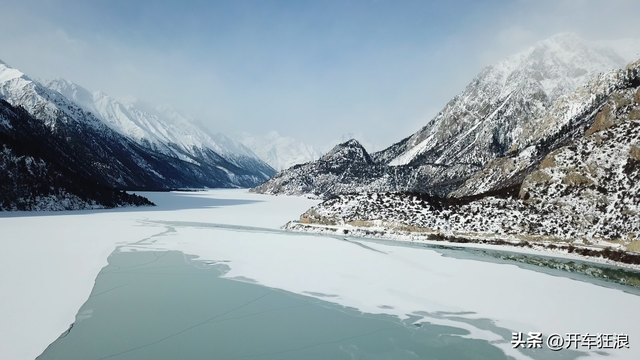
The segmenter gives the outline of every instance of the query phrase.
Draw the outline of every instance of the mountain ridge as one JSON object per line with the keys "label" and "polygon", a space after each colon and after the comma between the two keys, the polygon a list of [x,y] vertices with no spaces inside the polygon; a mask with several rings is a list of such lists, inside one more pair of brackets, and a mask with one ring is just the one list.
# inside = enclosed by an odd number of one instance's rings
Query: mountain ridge
{"label": "mountain ridge", "polygon": [[[456,95],[439,113],[417,132],[381,151],[370,155],[375,164],[370,171],[364,170],[359,174],[351,174],[352,184],[343,183],[331,193],[305,188],[315,195],[321,193],[330,196],[362,189],[375,192],[406,191],[425,193],[437,196],[461,196],[481,193],[467,180],[480,175],[487,165],[507,156],[526,155],[528,146],[545,143],[549,151],[563,142],[562,132],[567,126],[575,128],[569,137],[579,134],[573,122],[581,111],[594,111],[612,89],[616,80],[607,77],[623,76],[614,71],[609,75],[599,75],[601,71],[624,67],[624,59],[609,50],[586,42],[571,34],[559,34],[481,71],[460,94]],[[283,171],[255,191],[300,195],[303,190],[294,178],[305,171]],[[520,169],[523,174],[511,178],[511,182],[521,181],[535,166],[534,162]],[[589,90],[580,95],[580,86],[593,82],[592,90],[602,93],[591,100]],[[569,115],[565,116],[546,116],[554,105]],[[462,186],[470,187],[463,193],[455,193]],[[279,184],[270,189],[270,184],[277,178]],[[496,190],[496,186],[489,186],[485,191]],[[319,170],[310,165],[307,172]],[[378,176],[373,182],[368,176]],[[540,149],[537,154],[543,153],[546,149]],[[320,184],[325,189],[332,186]],[[288,180],[293,186],[287,186]]]}
{"label": "mountain ridge", "polygon": [[57,91],[78,104],[86,110],[91,112],[102,120],[110,127],[121,134],[132,138],[139,144],[164,154],[177,157],[187,162],[212,161],[202,157],[208,148],[226,160],[241,168],[254,169],[256,174],[266,180],[276,172],[261,160],[255,154],[245,147],[222,134],[210,136],[207,131],[198,126],[194,120],[182,115],[176,110],[168,106],[154,106],[137,100],[121,102],[99,91],[92,93],[79,85],[64,79],[59,78],[43,83],[47,88]]}
{"label": "mountain ridge", "polygon": [[[187,188],[225,187],[229,188],[250,187],[262,183],[275,171],[257,159],[248,159],[260,166],[247,169],[238,165],[238,159],[226,159],[211,149],[192,147],[190,153],[174,144],[158,144],[151,146],[151,142],[137,141],[116,131],[95,115],[56,91],[48,88],[18,70],[14,69],[3,63],[0,67],[0,98],[6,101],[11,106],[24,109],[30,116],[27,121],[42,123],[48,131],[48,135],[58,147],[64,145],[66,154],[56,151],[67,161],[73,159],[73,167],[66,162],[64,167],[65,171],[72,169],[73,176],[65,177],[76,179],[82,178],[109,189],[128,190],[163,190]],[[14,163],[15,157],[9,153],[7,159]],[[16,135],[12,138],[25,139],[29,137]],[[98,94],[99,98],[105,98],[103,94]],[[13,174],[4,174],[10,178]]]}
{"label": "mountain ridge", "polygon": [[123,206],[133,206],[154,205],[150,201],[140,196],[128,194],[105,185],[94,179],[83,169],[77,166],[78,160],[66,141],[51,135],[49,128],[43,123],[32,118],[26,110],[14,107],[0,98],[0,169],[0,211],[20,210],[24,211],[45,210],[67,210],[109,208]]}
{"label": "mountain ridge", "polygon": [[581,136],[573,138],[547,154],[524,179],[519,187],[503,187],[497,191],[459,198],[440,198],[411,193],[370,193],[342,194],[313,207],[301,215],[300,220],[289,223],[284,227],[291,230],[334,233],[338,231],[355,236],[397,237],[414,240],[450,240],[454,242],[472,242],[533,247],[532,243],[550,250],[559,249],[634,264],[639,264],[640,238],[640,60],[626,68],[624,76],[627,86],[620,86],[609,93],[603,105],[586,121],[588,127]]}

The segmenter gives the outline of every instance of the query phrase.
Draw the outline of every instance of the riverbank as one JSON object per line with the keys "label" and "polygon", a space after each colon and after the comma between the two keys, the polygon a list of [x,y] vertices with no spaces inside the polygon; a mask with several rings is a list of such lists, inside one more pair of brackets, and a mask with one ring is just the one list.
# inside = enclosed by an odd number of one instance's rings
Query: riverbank
{"label": "riverbank", "polygon": [[435,245],[447,245],[479,248],[500,249],[519,253],[557,257],[567,259],[573,259],[640,271],[640,253],[627,251],[617,244],[605,244],[589,245],[572,242],[552,241],[532,241],[524,240],[515,236],[506,236],[478,234],[456,234],[446,235],[436,232],[414,231],[409,227],[394,228],[382,226],[329,225],[321,224],[303,223],[296,221],[290,221],[282,227],[288,231],[330,235],[341,235],[362,238],[379,239],[413,243],[419,243]]}
{"label": "riverbank", "polygon": [[[517,350],[510,345],[511,331],[539,331],[547,336],[552,333],[623,333],[634,339],[640,336],[637,329],[640,314],[629,310],[639,307],[640,298],[631,287],[603,286],[602,282],[568,273],[521,265],[510,260],[492,259],[460,251],[439,250],[435,247],[405,246],[381,242],[344,240],[344,236],[320,236],[281,230],[280,226],[318,202],[302,198],[248,194],[241,190],[214,190],[200,193],[145,193],[158,207],[78,212],[24,214],[1,218],[0,286],[4,296],[0,300],[0,359],[32,360],[82,315],[77,312],[89,298],[98,274],[114,251],[150,252],[149,259],[154,262],[161,252],[179,251],[196,264],[228,266],[225,278],[313,298],[366,314],[390,315],[422,326],[427,323],[466,330],[462,338],[490,341],[514,359],[556,359],[588,354],[590,349],[563,350],[559,356],[538,354],[525,349]],[[639,358],[640,348],[607,350],[611,359]],[[181,296],[197,299],[197,294],[173,291]],[[101,293],[113,287],[106,287],[96,292]],[[118,294],[120,289],[105,294]]]}
{"label": "riverbank", "polygon": [[[91,294],[97,275],[108,263],[107,258],[119,247],[171,236],[170,228],[151,222],[156,221],[196,221],[205,222],[214,219],[222,223],[277,228],[286,221],[318,202],[300,198],[248,195],[244,189],[220,189],[201,192],[161,192],[139,193],[154,202],[157,206],[94,210],[14,212],[0,212],[0,290],[0,359],[33,360],[75,321],[78,310]],[[248,206],[260,216],[253,216],[245,211]]]}

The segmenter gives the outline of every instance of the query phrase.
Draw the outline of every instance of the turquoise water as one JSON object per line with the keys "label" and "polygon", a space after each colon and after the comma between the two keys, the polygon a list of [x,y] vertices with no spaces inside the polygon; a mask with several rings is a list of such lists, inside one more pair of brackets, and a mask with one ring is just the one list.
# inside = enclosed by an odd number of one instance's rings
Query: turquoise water
{"label": "turquoise water", "polygon": [[196,262],[179,252],[131,252],[112,254],[106,267],[99,274],[90,297],[80,310],[72,327],[46,349],[38,359],[119,359],[407,359],[479,359],[498,360],[507,358],[501,350],[486,341],[462,338],[468,331],[458,328],[424,324],[418,326],[391,316],[365,314],[313,298],[248,283],[219,278],[227,269],[225,265]]}

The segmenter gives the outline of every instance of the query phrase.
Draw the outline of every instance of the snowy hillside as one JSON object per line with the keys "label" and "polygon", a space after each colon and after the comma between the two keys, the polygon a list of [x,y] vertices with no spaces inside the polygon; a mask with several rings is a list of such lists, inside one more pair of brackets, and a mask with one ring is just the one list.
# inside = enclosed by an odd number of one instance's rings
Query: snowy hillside
{"label": "snowy hillside", "polygon": [[559,34],[537,44],[525,51],[486,68],[470,83],[464,91],[449,102],[441,112],[418,132],[405,140],[375,155],[377,159],[394,166],[413,163],[458,164],[463,163],[469,165],[469,173],[475,172],[481,166],[493,158],[504,155],[511,147],[521,128],[534,119],[541,117],[559,97],[572,91],[599,73],[624,67],[627,62],[612,50],[588,43],[572,34]]}
{"label": "snowy hillside", "polygon": [[[580,112],[582,120],[564,129],[583,129],[580,135],[565,139],[564,144],[549,152],[524,179],[521,183],[479,195],[456,198],[441,198],[412,193],[366,193],[344,194],[328,200],[310,209],[301,216],[300,221],[288,224],[286,228],[303,231],[341,231],[362,236],[398,232],[422,234],[443,239],[448,237],[488,241],[530,241],[546,243],[552,249],[559,242],[603,249],[608,247],[640,252],[640,131],[640,60],[624,70],[608,74],[599,79],[616,79],[612,82],[596,81],[590,85],[599,84],[610,90],[593,97],[604,99],[595,111]],[[608,250],[598,254],[626,258],[625,252],[612,253]],[[636,256],[628,259],[637,264],[640,259]]]}
{"label": "snowy hillside", "polygon": [[275,173],[254,154],[243,146],[221,134],[213,137],[208,135],[206,131],[198,126],[194,120],[180,113],[176,110],[168,106],[154,106],[132,98],[121,102],[99,91],[93,93],[78,85],[67,80],[58,78],[54,80],[44,82],[45,86],[60,93],[73,101],[102,120],[111,128],[123,135],[130,137],[140,144],[167,155],[174,156],[186,161],[198,162],[207,149],[211,150],[233,164],[237,166],[253,172],[264,181]]}
{"label": "snowy hillside", "polygon": [[601,122],[607,117],[601,112],[612,95],[620,91],[637,86],[637,72],[640,67],[640,63],[636,62],[628,65],[626,69],[616,70],[601,74],[588,83],[580,87],[573,92],[558,99],[543,116],[533,120],[523,125],[509,152],[504,156],[490,161],[478,172],[465,181],[463,185],[448,195],[457,197],[474,195],[521,183],[525,177],[539,165],[545,156],[556,149],[576,139],[581,138],[592,124]]}
{"label": "snowy hillside", "polygon": [[[101,94],[97,94],[96,102],[90,111],[77,104],[59,92],[46,87],[17,70],[1,62],[0,67],[0,97],[13,106],[23,107],[34,119],[44,124],[53,138],[63,140],[74,154],[65,154],[74,157],[76,171],[105,186],[123,189],[151,189],[221,187],[250,187],[264,182],[275,171],[255,157],[245,164],[242,157],[226,159],[212,149],[192,147],[187,151],[190,129],[185,125],[185,131],[178,133],[184,141],[179,144],[154,142],[167,128],[158,122],[152,123],[155,118],[146,116],[134,108],[129,108]],[[94,96],[76,86],[68,91],[80,101],[88,102]],[[134,138],[119,132],[125,130],[140,134],[143,129],[156,130],[145,138]],[[93,114],[101,109],[112,116],[110,123]],[[130,114],[132,118],[127,118],[122,114]]]}
{"label": "snowy hillside", "polygon": [[440,199],[411,194],[372,194],[342,195],[314,207],[301,216],[303,223],[326,225],[350,225],[363,227],[379,226],[451,236],[464,236],[509,239],[573,242],[576,238],[583,244],[594,244],[617,247],[619,243],[637,250],[640,227],[640,85],[613,93],[596,120],[584,136],[548,155],[537,170],[527,177],[517,193],[509,192],[482,197],[457,199]]}
{"label": "snowy hillside", "polygon": [[398,169],[383,165],[375,164],[362,145],[355,138],[344,143],[336,145],[333,149],[316,161],[293,166],[276,174],[267,182],[250,190],[251,192],[270,194],[308,195],[312,197],[328,198],[336,194],[369,191],[406,191],[414,182],[407,183],[405,179],[411,175],[411,169]]}
{"label": "snowy hillside", "polygon": [[264,135],[257,136],[245,133],[238,136],[237,140],[253,151],[257,156],[278,171],[284,170],[298,164],[302,164],[316,160],[322,155],[319,151],[310,146],[303,143],[292,138],[281,136],[277,131],[272,131]]}
{"label": "snowy hillside", "polygon": [[0,211],[23,210],[31,211],[44,210],[68,210],[106,208],[139,205],[152,205],[147,199],[116,190],[94,181],[76,166],[76,157],[69,145],[49,133],[47,127],[41,122],[32,118],[25,110],[14,107],[0,99]]}
{"label": "snowy hillside", "polygon": [[[332,195],[365,187],[369,191],[412,191],[441,196],[451,195],[458,196],[472,195],[518,184],[547,153],[580,135],[584,132],[588,115],[599,108],[611,92],[628,86],[623,79],[625,70],[611,71],[626,66],[625,60],[612,49],[584,41],[573,34],[560,34],[538,43],[529,49],[485,69],[437,115],[416,133],[384,150],[370,155],[374,162],[375,171],[364,170],[340,181],[341,185],[329,193],[307,186],[309,193]],[[271,193],[299,193],[302,188],[293,184],[310,182],[296,179],[297,173],[304,178],[308,172],[300,170],[282,174],[255,190]]]}

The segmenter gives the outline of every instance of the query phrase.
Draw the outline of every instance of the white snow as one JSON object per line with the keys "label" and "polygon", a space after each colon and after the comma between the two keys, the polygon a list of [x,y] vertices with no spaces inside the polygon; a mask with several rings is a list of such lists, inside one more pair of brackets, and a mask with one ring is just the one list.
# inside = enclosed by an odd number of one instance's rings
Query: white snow
{"label": "white snow", "polygon": [[418,155],[422,153],[424,150],[430,146],[433,146],[436,141],[435,139],[435,134],[432,134],[424,140],[417,145],[409,149],[409,150],[395,158],[388,164],[391,166],[399,166],[408,164],[412,160]]}
{"label": "white snow", "polygon": [[[452,145],[441,153],[435,163],[445,163],[465,153],[474,153],[473,149],[479,146],[474,144],[462,149],[454,145],[466,140],[470,134],[481,133],[484,137],[491,136],[496,128],[501,129],[495,122],[496,118],[511,121],[518,120],[513,136],[519,134],[527,116],[541,116],[544,108],[563,95],[570,93],[593,78],[596,74],[624,67],[631,57],[630,53],[640,50],[631,39],[601,43],[588,42],[571,33],[560,33],[537,43],[527,49],[483,70],[468,86],[464,91],[447,104],[443,110],[422,129],[411,136],[405,149],[391,161],[389,165],[405,165],[420,155],[429,151],[446,141],[451,141]],[[521,101],[527,101],[532,107],[525,111],[531,114],[512,114],[518,102],[508,101],[512,95]],[[480,117],[474,112],[483,110],[490,105],[493,113]],[[539,91],[543,92],[548,99],[532,98]],[[486,146],[486,137],[480,146]]]}
{"label": "white snow", "polygon": [[274,130],[266,134],[256,136],[245,132],[238,136],[237,140],[250,149],[262,160],[278,171],[287,169],[296,164],[301,164],[316,160],[322,156],[321,152],[311,146],[289,137],[284,137]]}
{"label": "white snow", "polygon": [[16,78],[22,77],[24,74],[18,70],[7,66],[5,63],[0,62],[0,83],[3,82],[15,79]]}
{"label": "white snow", "polygon": [[[331,237],[277,232],[272,231],[318,202],[298,197],[278,197],[248,194],[241,190],[216,190],[196,193],[146,193],[159,207],[149,208],[53,213],[11,213],[0,216],[1,239],[0,270],[0,359],[34,359],[73,322],[77,311],[89,295],[96,275],[106,263],[107,257],[117,246],[127,244],[122,250],[178,250],[211,261],[228,261],[229,271],[225,277],[252,279],[263,285],[301,294],[319,293],[338,296],[318,298],[367,312],[392,314],[404,318],[417,311],[425,312],[423,321],[469,329],[469,337],[489,340],[515,358],[526,359],[526,351],[516,352],[496,334],[456,320],[455,317],[492,319],[496,325],[515,331],[541,331],[547,335],[554,332],[627,333],[632,341],[630,349],[612,350],[610,358],[630,359],[640,357],[640,347],[635,347],[633,340],[640,337],[638,308],[640,297],[618,290],[522,269],[517,266],[443,257],[436,251],[362,241],[356,242]],[[437,313],[471,311],[468,315]]]}
{"label": "white snow", "polygon": [[257,156],[240,144],[220,134],[211,136],[199,125],[196,120],[166,105],[155,106],[133,98],[119,101],[99,91],[93,93],[79,85],[64,79],[58,78],[54,80],[44,82],[45,86],[62,94],[99,118],[111,128],[121,134],[132,138],[139,143],[144,145],[149,144],[156,149],[166,154],[176,155],[182,159],[189,161],[185,156],[176,151],[175,146],[184,152],[193,156],[203,149],[210,149],[230,161],[240,165],[234,161],[237,156],[244,156],[257,159]]}
{"label": "white snow", "polygon": [[[38,212],[0,213],[0,290],[0,359],[33,359],[38,355],[73,323],[78,310],[90,294],[95,279],[101,268],[107,265],[107,258],[117,246],[133,243],[165,231],[164,227],[141,221],[150,220],[176,220],[202,222],[214,221],[228,224],[247,225],[276,228],[318,202],[302,198],[255,195],[245,195],[243,190],[219,190],[208,193],[160,193],[146,194],[159,206],[152,208],[133,208],[105,211]],[[246,208],[252,208],[255,212],[246,213]],[[245,201],[258,201],[249,204]]]}

